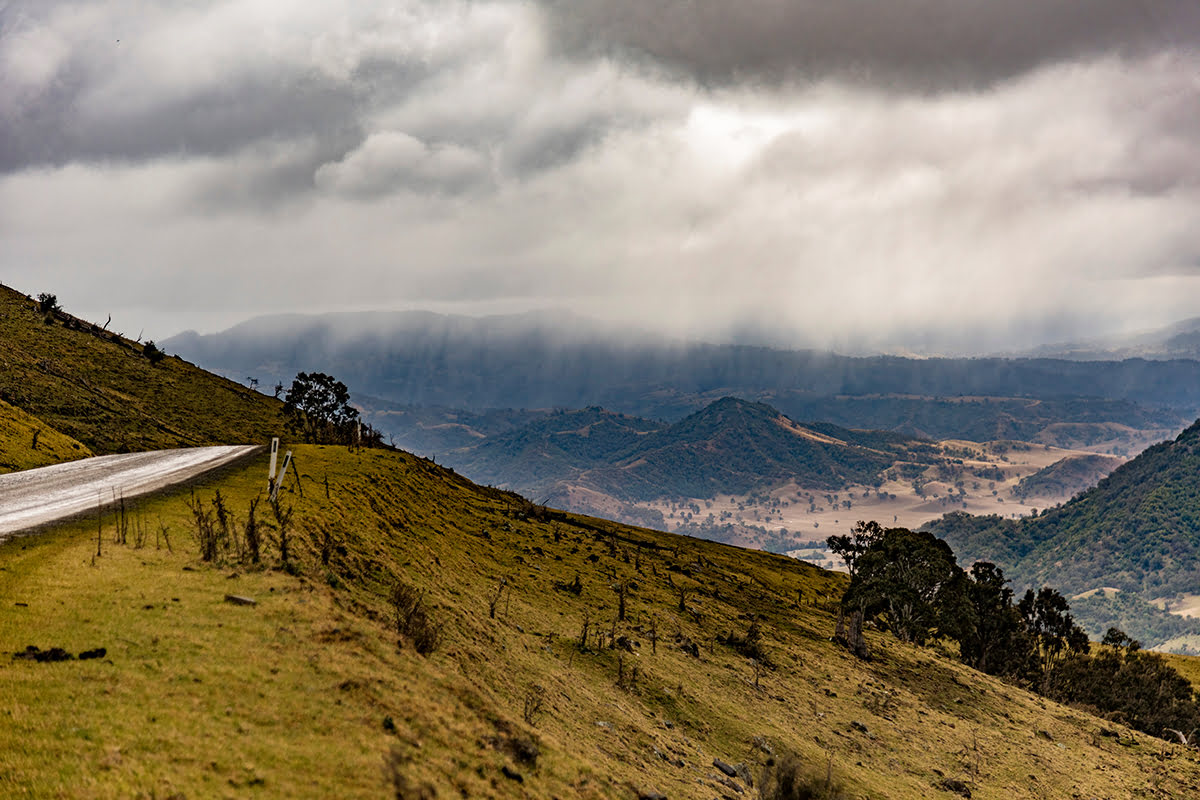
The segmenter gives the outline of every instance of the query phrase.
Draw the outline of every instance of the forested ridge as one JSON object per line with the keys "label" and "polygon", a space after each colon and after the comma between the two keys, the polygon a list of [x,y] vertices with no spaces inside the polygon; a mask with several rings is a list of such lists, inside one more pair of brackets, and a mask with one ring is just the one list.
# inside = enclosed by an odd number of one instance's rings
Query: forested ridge
{"label": "forested ridge", "polygon": [[[987,560],[1004,566],[1017,586],[1035,586],[1050,581],[1071,595],[1103,587],[1114,588],[1147,600],[1194,592],[1200,584],[1200,421],[1184,431],[1176,439],[1155,445],[1070,501],[1029,518],[1015,520],[992,516],[978,517],[959,512],[950,513],[923,527],[948,541],[966,561]],[[1144,606],[1133,617],[1142,619],[1145,626],[1138,635],[1150,636],[1152,627],[1167,631],[1166,620]],[[1186,621],[1190,633],[1198,632],[1196,623]]]}

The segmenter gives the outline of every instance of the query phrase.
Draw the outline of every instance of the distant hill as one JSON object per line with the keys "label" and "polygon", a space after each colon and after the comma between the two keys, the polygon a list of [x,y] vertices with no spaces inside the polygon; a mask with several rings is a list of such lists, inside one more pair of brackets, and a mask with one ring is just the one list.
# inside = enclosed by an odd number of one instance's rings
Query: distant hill
{"label": "distant hill", "polygon": [[1154,330],[1143,331],[1138,333],[1100,338],[1076,342],[1045,345],[1027,353],[1031,357],[1065,358],[1075,360],[1111,360],[1137,358],[1161,360],[1174,359],[1200,359],[1200,317],[1194,317]]}
{"label": "distant hill", "polygon": [[580,483],[623,499],[644,500],[667,496],[706,498],[719,493],[738,494],[790,480],[812,488],[835,489],[851,483],[870,483],[899,459],[909,459],[914,441],[899,436],[851,431],[830,425],[815,427],[798,424],[768,405],[726,397],[675,424],[639,439],[634,446],[619,455],[611,466],[593,469],[581,476]]}
{"label": "distant hill", "polygon": [[741,494],[792,480],[811,489],[839,489],[850,484],[879,483],[881,472],[901,461],[930,464],[940,460],[930,443],[887,432],[850,430],[826,423],[799,424],[768,405],[730,397],[721,399],[671,425],[594,408],[546,413],[523,425],[445,453],[439,460],[477,481],[514,489],[570,507],[581,490],[588,495],[587,508],[597,509],[595,494],[626,503],[666,497],[706,498],[721,494]]}
{"label": "distant hill", "polygon": [[559,482],[575,480],[585,471],[606,465],[618,454],[633,449],[641,438],[665,427],[663,423],[618,414],[594,407],[576,411],[557,411],[540,417],[526,425],[485,439],[475,445],[447,455],[445,462],[478,482],[513,488],[540,497],[545,496]]}
{"label": "distant hill", "polygon": [[966,561],[989,557],[1009,566],[1013,579],[1030,585],[1049,581],[1074,594],[1105,585],[1154,597],[1196,590],[1200,585],[1200,421],[1171,441],[1155,445],[1119,468],[1093,488],[1060,507],[1049,509],[1033,518],[1016,521],[949,515],[934,527]]}
{"label": "distant hill", "polygon": [[1121,458],[1096,454],[1068,456],[1039,471],[1020,480],[1013,490],[1014,495],[1021,498],[1057,497],[1074,494],[1092,487],[1124,462]]}
{"label": "distant hill", "polygon": [[913,359],[893,357],[847,357],[821,352],[650,339],[570,315],[537,313],[476,318],[416,312],[262,317],[213,335],[183,334],[163,342],[163,347],[224,375],[257,377],[264,384],[287,380],[299,370],[319,369],[337,375],[358,395],[372,396],[395,406],[433,406],[474,410],[602,407],[624,414],[675,422],[726,395],[768,403],[794,419],[824,419],[846,427],[896,430],[909,435],[982,441],[1003,438],[1031,440],[1051,424],[1066,422],[1160,430],[1164,436],[1177,432],[1200,412],[1200,362],[1133,360],[1098,364],[1046,359]]}
{"label": "distant hill", "polygon": [[164,357],[156,363],[144,343],[136,342],[58,309],[40,310],[38,301],[0,285],[0,398],[98,454],[198,445],[260,442],[283,428],[279,401],[207,372],[178,358]]}

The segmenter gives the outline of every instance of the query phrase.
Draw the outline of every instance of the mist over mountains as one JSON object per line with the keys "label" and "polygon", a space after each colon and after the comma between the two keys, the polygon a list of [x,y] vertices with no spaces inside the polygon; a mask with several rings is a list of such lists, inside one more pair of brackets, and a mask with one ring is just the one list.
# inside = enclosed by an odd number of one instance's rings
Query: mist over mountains
{"label": "mist over mountains", "polygon": [[1131,334],[1090,339],[1074,342],[1043,345],[1023,353],[1025,357],[1054,358],[1088,361],[1118,360],[1136,358],[1159,360],[1178,359],[1200,359],[1200,317],[1195,317],[1157,329]]}
{"label": "mist over mountains", "polygon": [[673,422],[728,394],[768,403],[794,419],[896,430],[912,435],[989,439],[1001,434],[1028,439],[1053,422],[1113,423],[1137,427],[1182,428],[1200,407],[1200,363],[1192,360],[1093,362],[1040,358],[913,359],[890,356],[852,357],[814,351],[653,339],[566,314],[533,313],[475,318],[419,312],[260,317],[216,334],[185,333],[162,342],[165,349],[234,378],[256,377],[262,386],[289,381],[297,371],[315,369],[338,375],[355,393],[380,399],[393,406],[439,406],[462,409],[583,407],[596,405],[623,413]]}
{"label": "mist over mountains", "polygon": [[479,481],[532,493],[561,504],[568,486],[580,487],[625,501],[651,500],[662,497],[710,498],[719,493],[740,494],[793,480],[817,489],[839,489],[849,484],[880,482],[879,474],[899,460],[932,463],[937,459],[927,443],[888,433],[849,430],[826,424],[800,425],[769,406],[726,397],[675,423],[667,424],[593,408],[549,413],[526,425],[482,439],[478,443],[447,451],[441,461]]}

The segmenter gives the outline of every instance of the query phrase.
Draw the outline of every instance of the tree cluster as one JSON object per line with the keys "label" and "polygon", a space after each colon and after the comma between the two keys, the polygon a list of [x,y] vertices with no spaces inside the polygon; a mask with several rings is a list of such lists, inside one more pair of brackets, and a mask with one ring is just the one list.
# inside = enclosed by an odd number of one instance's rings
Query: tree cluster
{"label": "tree cluster", "polygon": [[[843,615],[857,625],[870,621],[901,639],[918,645],[938,639],[956,642],[962,663],[1064,702],[1085,706],[1148,733],[1161,736],[1167,727],[1186,731],[1200,724],[1200,711],[1191,685],[1157,655],[1141,651],[1139,645],[1115,627],[1109,631],[1099,652],[1093,656],[1086,632],[1073,620],[1067,600],[1054,588],[1028,589],[1018,602],[999,566],[979,561],[968,572],[958,566],[950,546],[932,534],[860,522],[849,535],[829,536],[828,549],[844,559],[852,579],[842,599]],[[861,630],[844,631],[843,638],[858,652],[863,653]]]}
{"label": "tree cluster", "polygon": [[380,435],[370,427],[361,423],[358,410],[351,405],[349,391],[346,384],[329,375],[320,372],[308,373],[302,372],[297,374],[285,396],[283,411],[290,431],[310,442],[320,444],[373,445],[379,443]]}

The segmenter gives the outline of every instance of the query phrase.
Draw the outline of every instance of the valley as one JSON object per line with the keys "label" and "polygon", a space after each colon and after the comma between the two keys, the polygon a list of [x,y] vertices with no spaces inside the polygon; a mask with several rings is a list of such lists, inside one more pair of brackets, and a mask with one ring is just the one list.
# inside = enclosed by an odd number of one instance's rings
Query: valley
{"label": "valley", "polygon": [[[1003,437],[978,442],[799,420],[771,405],[724,394],[671,422],[593,407],[547,410],[395,409],[385,413],[415,421],[426,446],[454,443],[434,461],[357,435],[357,420],[298,426],[290,397],[271,397],[100,330],[13,292],[7,310],[0,458],[13,469],[100,454],[203,443],[264,443],[281,432],[297,468],[283,477],[278,503],[264,499],[265,456],[253,456],[174,488],[0,544],[0,644],[10,657],[0,661],[0,792],[19,795],[154,796],[537,797],[634,798],[777,794],[780,785],[802,785],[829,796],[905,799],[948,793],[975,797],[1184,796],[1200,787],[1200,757],[1151,734],[1197,717],[1193,707],[1110,693],[1093,700],[1130,709],[1129,728],[1081,709],[1086,683],[1046,684],[1061,673],[1017,632],[1031,658],[1005,673],[974,670],[967,642],[987,639],[985,617],[966,612],[932,638],[898,636],[894,618],[880,611],[854,642],[845,637],[849,578],[823,542],[870,518],[943,558],[950,548],[915,527],[935,519],[965,566],[995,545],[1015,589],[1046,562],[1021,563],[1048,518],[1096,520],[1131,506],[1106,494],[1114,487],[1145,496],[1163,522],[1170,502],[1189,500],[1195,428],[1126,462],[1113,435],[1150,435],[1151,427],[1074,429],[1072,447]],[[1077,552],[1057,576],[1095,642],[1094,624],[1119,620],[1151,645],[1200,643],[1200,623],[1153,608],[1145,586],[1166,587],[1152,597],[1180,612],[1191,605],[1164,561],[1161,580],[1106,573],[1105,593],[1075,589],[1088,560]],[[1174,698],[1194,698],[1195,659],[1092,647],[1069,661],[1075,671],[1154,669]],[[1007,604],[1009,623],[1033,626],[1032,612]],[[986,587],[983,573],[948,585]],[[79,686],[99,688],[78,704]]]}
{"label": "valley", "polygon": [[[790,544],[801,550],[805,544],[822,544],[828,534],[840,532],[860,519],[914,528],[953,509],[976,515],[998,515],[1014,519],[1063,502],[1093,484],[1093,479],[1057,484],[1052,491],[1024,495],[1017,491],[1022,482],[1065,460],[1089,457],[1088,453],[1017,442],[976,443],[954,441],[937,443],[946,462],[920,470],[912,479],[901,478],[905,465],[887,471],[881,485],[851,484],[838,491],[807,488],[792,482],[767,490],[732,497],[665,499],[638,506],[661,515],[666,529],[681,532],[718,531],[726,524],[747,532],[732,543],[777,550]],[[1105,463],[1114,470],[1124,459],[1112,457]]]}

